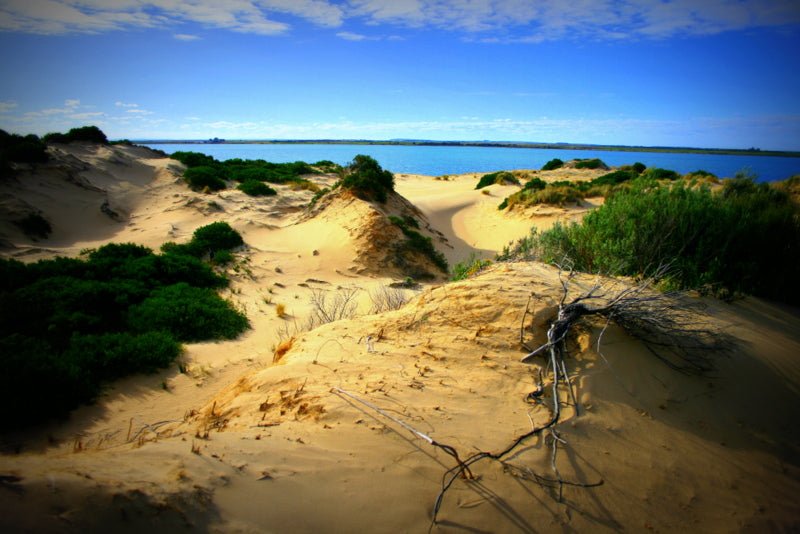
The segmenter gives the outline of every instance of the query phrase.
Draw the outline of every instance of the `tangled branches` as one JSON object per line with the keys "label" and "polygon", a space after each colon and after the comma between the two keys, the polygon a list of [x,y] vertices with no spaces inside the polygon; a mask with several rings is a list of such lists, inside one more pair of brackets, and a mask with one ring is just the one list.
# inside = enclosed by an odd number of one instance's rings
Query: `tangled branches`
{"label": "tangled branches", "polygon": [[[434,504],[431,527],[435,524],[446,494],[458,478],[474,480],[473,465],[485,459],[501,462],[507,471],[549,487],[558,489],[557,498],[561,502],[563,486],[568,485],[586,488],[601,485],[603,481],[587,484],[563,480],[556,465],[556,459],[559,443],[565,443],[556,430],[562,416],[562,397],[569,395],[577,415],[578,404],[570,382],[567,366],[567,340],[570,330],[584,317],[599,316],[607,320],[597,340],[598,350],[607,327],[613,321],[642,342],[658,357],[674,369],[687,373],[703,374],[712,368],[711,354],[725,348],[727,344],[726,338],[679,293],[658,293],[653,287],[669,270],[665,267],[657,270],[656,275],[633,285],[627,285],[615,280],[596,279],[588,289],[578,284],[573,273],[558,272],[562,293],[555,315],[549,322],[546,342],[533,350],[525,343],[526,319],[530,312],[530,298],[524,313],[520,330],[520,343],[530,352],[521,360],[528,363],[538,355],[545,355],[548,371],[552,374],[550,415],[546,422],[512,439],[505,448],[495,451],[480,451],[463,458],[455,447],[439,442],[369,403],[337,388],[333,393],[346,396],[392,420],[453,458],[456,463],[443,474],[441,489]],[[543,477],[526,468],[509,464],[505,459],[526,441],[537,435],[550,436],[552,478]],[[544,391],[544,383],[540,372],[539,385],[528,397],[538,399]],[[563,385],[567,385],[567,394],[559,392]]]}

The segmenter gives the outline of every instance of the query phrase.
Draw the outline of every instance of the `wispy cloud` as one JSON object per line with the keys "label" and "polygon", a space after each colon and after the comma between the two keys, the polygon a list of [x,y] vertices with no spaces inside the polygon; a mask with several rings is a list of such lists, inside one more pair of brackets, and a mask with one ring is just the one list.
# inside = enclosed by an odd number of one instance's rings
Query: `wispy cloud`
{"label": "wispy cloud", "polygon": [[[337,28],[347,21],[365,22],[369,25],[437,29],[471,35],[473,40],[484,42],[540,42],[564,38],[589,38],[607,40],[630,38],[666,38],[678,35],[703,35],[759,27],[797,25],[800,21],[800,5],[794,0],[673,0],[668,2],[656,0],[466,0],[233,0],[226,2],[215,0],[194,0],[189,2],[166,0],[7,0],[0,5],[0,30],[45,34],[90,33],[151,27],[170,28],[189,22],[207,27],[245,33],[279,35],[289,31],[292,18],[303,19],[319,26]],[[340,38],[365,41],[368,36],[354,32],[345,31],[337,33]],[[175,39],[187,41],[198,39],[195,34],[173,33]]]}
{"label": "wispy cloud", "polygon": [[0,101],[0,113],[6,113],[10,112],[18,107],[18,106],[17,102],[13,101]]}
{"label": "wispy cloud", "polygon": [[184,34],[180,33],[178,34],[174,34],[173,37],[174,39],[187,42],[199,40],[202,38],[198,36],[191,34]]}
{"label": "wispy cloud", "polygon": [[127,103],[119,101],[117,101],[116,103],[115,101],[115,106],[119,107],[128,108],[135,108],[139,107],[139,105],[135,103]]}
{"label": "wispy cloud", "polygon": [[360,34],[346,31],[336,33],[337,37],[345,40],[354,41],[363,41],[369,39],[367,36]]}

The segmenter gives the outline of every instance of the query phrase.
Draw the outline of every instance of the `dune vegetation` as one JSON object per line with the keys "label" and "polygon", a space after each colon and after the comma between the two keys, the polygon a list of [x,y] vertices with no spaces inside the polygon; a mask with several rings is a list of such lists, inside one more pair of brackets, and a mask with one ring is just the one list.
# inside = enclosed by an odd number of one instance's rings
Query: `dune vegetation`
{"label": "dune vegetation", "polygon": [[550,263],[569,262],[575,270],[612,275],[645,276],[668,264],[667,287],[701,289],[725,297],[741,294],[751,294],[796,303],[800,302],[800,287],[796,275],[796,266],[800,260],[800,212],[782,184],[756,183],[752,177],[741,177],[723,181],[722,187],[713,192],[708,186],[681,181],[664,183],[643,176],[614,191],[602,206],[585,216],[580,223],[558,224],[543,233],[536,230],[499,255],[500,259],[536,259]]}
{"label": "dune vegetation", "polygon": [[181,352],[180,342],[234,338],[248,327],[248,319],[229,302],[220,298],[215,290],[227,285],[227,279],[214,271],[206,261],[242,244],[241,236],[226,224],[217,222],[197,229],[191,241],[185,244],[166,244],[159,255],[142,246],[129,243],[111,244],[85,251],[82,258],[59,257],[27,264],[11,259],[0,259],[0,351],[4,356],[4,370],[0,379],[0,403],[3,419],[12,427],[29,424],[64,414],[79,404],[92,400],[107,382],[133,373],[154,371],[170,364]]}
{"label": "dune vegetation", "polygon": [[[239,189],[252,196],[267,196],[275,194],[272,188],[256,185],[264,182],[274,184],[298,184],[309,183],[301,176],[326,172],[300,161],[289,163],[274,163],[259,159],[255,160],[245,160],[238,158],[229,159],[221,162],[211,156],[197,152],[179,151],[171,154],[170,157],[186,165],[187,169],[184,173],[184,178],[191,188],[200,191],[217,191],[226,189],[228,181],[239,182]],[[325,169],[330,169],[329,162],[322,162]]]}

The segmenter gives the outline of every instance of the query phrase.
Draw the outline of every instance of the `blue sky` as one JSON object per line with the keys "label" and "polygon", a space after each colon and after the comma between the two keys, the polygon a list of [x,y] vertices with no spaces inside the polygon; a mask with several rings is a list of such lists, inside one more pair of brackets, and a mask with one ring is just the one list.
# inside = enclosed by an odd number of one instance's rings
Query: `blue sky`
{"label": "blue sky", "polygon": [[231,139],[382,139],[495,140],[778,149],[800,150],[800,4],[797,0],[572,0],[568,2],[553,0],[190,0],[0,0],[0,129],[39,134],[95,123],[113,138],[202,139],[216,136]]}

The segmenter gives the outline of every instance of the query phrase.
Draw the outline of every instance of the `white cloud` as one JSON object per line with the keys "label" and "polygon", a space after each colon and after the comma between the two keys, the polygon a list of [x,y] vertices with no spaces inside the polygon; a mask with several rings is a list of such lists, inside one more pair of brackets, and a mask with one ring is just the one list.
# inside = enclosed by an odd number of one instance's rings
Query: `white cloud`
{"label": "white cloud", "polygon": [[18,107],[18,104],[14,101],[0,101],[0,113],[6,113],[10,112]]}
{"label": "white cloud", "polygon": [[151,111],[146,110],[142,109],[132,108],[133,109],[128,109],[127,108],[126,113],[139,115],[150,115],[154,113]]}
{"label": "white cloud", "polygon": [[369,39],[367,36],[347,31],[342,32],[338,32],[336,35],[342,39],[352,41],[361,41]]}
{"label": "white cloud", "polygon": [[202,39],[199,36],[190,34],[174,34],[173,37],[174,39],[187,42],[190,41],[194,41]]}
{"label": "white cloud", "polygon": [[139,107],[139,105],[135,103],[125,103],[120,101],[116,101],[118,102],[115,102],[115,106],[119,107],[128,108],[135,108]]}
{"label": "white cloud", "polygon": [[[151,27],[169,28],[189,22],[232,31],[268,35],[283,34],[291,28],[284,17],[296,17],[324,27],[339,27],[348,20],[364,21],[368,24],[431,28],[475,34],[478,41],[495,42],[519,41],[539,42],[569,37],[611,40],[625,38],[666,38],[676,35],[703,35],[757,27],[784,26],[800,23],[800,8],[796,0],[673,0],[669,2],[657,0],[473,0],[230,0],[221,3],[217,0],[4,0],[0,6],[0,30],[45,34],[88,33]],[[194,40],[197,36],[186,33],[174,33],[178,40]]]}

